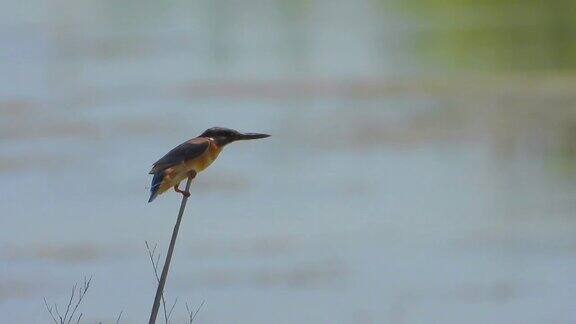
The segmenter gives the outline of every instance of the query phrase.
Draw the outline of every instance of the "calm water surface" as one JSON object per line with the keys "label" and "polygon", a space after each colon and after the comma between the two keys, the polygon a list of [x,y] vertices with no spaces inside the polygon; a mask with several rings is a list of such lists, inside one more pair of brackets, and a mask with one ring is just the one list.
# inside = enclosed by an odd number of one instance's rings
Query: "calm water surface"
{"label": "calm water surface", "polygon": [[[394,1],[277,1],[246,5],[216,1],[178,2],[71,2],[35,1],[34,5],[13,3],[0,16],[0,179],[0,311],[3,323],[47,323],[43,299],[64,303],[74,282],[92,274],[94,282],[82,310],[86,323],[113,322],[121,310],[124,323],[142,323],[147,319],[155,284],[143,241],[157,243],[163,252],[172,228],[180,197],[171,193],[147,205],[150,164],[172,147],[214,124],[273,134],[268,140],[230,145],[213,166],[195,181],[178,243],[167,290],[168,301],[178,298],[172,322],[185,323],[185,304],[204,304],[196,323],[566,323],[576,321],[576,224],[575,213],[576,99],[570,51],[561,46],[563,38],[546,37],[568,22],[528,1],[526,7],[541,13],[532,17],[533,41],[547,40],[540,53],[520,42],[498,41],[495,35],[513,36],[526,19],[523,15],[499,23],[486,18],[501,7],[486,7],[484,11],[457,7],[403,7]],[[463,21],[441,24],[457,8]],[[472,36],[485,41],[459,47],[453,45]],[[509,57],[509,52],[522,51],[531,63]],[[474,60],[468,51],[480,52],[485,61]]]}

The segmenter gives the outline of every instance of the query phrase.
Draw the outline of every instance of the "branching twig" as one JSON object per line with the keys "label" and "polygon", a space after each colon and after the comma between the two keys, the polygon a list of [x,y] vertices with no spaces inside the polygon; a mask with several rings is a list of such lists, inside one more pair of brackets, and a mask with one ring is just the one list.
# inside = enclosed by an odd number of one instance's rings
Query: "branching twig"
{"label": "branching twig", "polygon": [[170,320],[172,313],[177,303],[178,299],[179,298],[176,298],[169,312],[168,311],[168,315],[167,317],[168,321]]}
{"label": "branching twig", "polygon": [[47,302],[46,298],[44,298],[44,303],[47,311],[51,317],[54,323],[59,324],[59,323],[55,317],[53,313],[53,309],[51,305],[50,307]]}
{"label": "branching twig", "polygon": [[[61,313],[56,303],[50,307],[45,297],[44,299],[44,303],[47,311],[55,324],[70,324],[75,317],[75,315],[85,296],[91,285],[92,277],[88,278],[84,277],[84,281],[82,286],[79,288],[77,283],[74,284],[64,313]],[[79,323],[83,315],[84,314],[80,313],[77,318],[76,323]]]}
{"label": "branching twig", "polygon": [[205,300],[202,301],[202,302],[197,308],[194,312],[192,312],[187,302],[186,304],[186,308],[189,316],[189,320],[188,324],[192,324],[196,316],[205,303]]}
{"label": "branching twig", "polygon": [[[152,265],[157,285],[160,281],[160,277],[158,273],[158,266],[161,255],[159,252],[156,258],[155,257],[155,253],[157,248],[157,244],[156,243],[152,249],[151,249],[149,244],[146,240],[145,243],[149,258]],[[167,311],[166,303],[165,299],[164,292],[162,292],[161,299],[163,310],[165,321],[166,324],[170,323],[169,322],[170,316]]]}

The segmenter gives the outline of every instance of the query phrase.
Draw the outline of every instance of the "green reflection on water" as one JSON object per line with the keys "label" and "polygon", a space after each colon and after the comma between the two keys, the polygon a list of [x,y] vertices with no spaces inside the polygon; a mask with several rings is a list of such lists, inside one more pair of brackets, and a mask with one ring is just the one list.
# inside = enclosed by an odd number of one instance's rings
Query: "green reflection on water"
{"label": "green reflection on water", "polygon": [[416,58],[424,61],[426,65],[434,65],[440,68],[460,68],[467,67],[475,69],[536,71],[541,70],[573,70],[576,64],[576,0],[554,0],[550,1],[532,0],[515,0],[511,1],[495,0],[474,1],[468,0],[431,0],[427,1],[407,0],[377,0],[382,10],[392,10],[407,17],[415,27],[410,30],[405,40],[406,47]]}

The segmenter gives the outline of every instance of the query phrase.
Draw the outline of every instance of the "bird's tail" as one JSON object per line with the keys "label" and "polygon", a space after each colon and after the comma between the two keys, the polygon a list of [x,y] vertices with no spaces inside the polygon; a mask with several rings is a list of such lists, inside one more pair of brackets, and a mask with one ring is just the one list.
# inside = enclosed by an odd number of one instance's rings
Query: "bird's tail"
{"label": "bird's tail", "polygon": [[151,186],[150,193],[150,197],[148,201],[148,202],[152,202],[157,196],[158,195],[161,184],[165,175],[163,171],[158,172],[154,174],[154,175]]}

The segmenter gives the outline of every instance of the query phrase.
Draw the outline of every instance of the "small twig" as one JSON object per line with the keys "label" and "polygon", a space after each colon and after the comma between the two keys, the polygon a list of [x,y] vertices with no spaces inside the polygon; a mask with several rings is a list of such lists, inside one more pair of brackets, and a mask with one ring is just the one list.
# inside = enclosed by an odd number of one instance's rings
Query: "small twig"
{"label": "small twig", "polygon": [[46,298],[44,298],[44,303],[47,310],[49,314],[54,322],[54,323],[59,324],[59,323],[56,319],[53,313],[52,308],[52,307],[48,305]]}
{"label": "small twig", "polygon": [[92,276],[87,280],[85,276],[84,279],[84,284],[82,288],[78,293],[78,299],[72,311],[67,323],[69,324],[74,316],[80,304],[82,303],[83,299],[90,287],[91,282],[93,277]]}
{"label": "small twig", "polygon": [[202,301],[202,302],[197,308],[194,313],[190,310],[188,303],[186,303],[186,308],[189,315],[189,323],[187,324],[192,324],[196,316],[205,303],[205,300]]}
{"label": "small twig", "polygon": [[[83,284],[80,288],[77,282],[73,285],[70,296],[66,305],[65,311],[61,313],[56,302],[54,306],[50,306],[44,297],[44,303],[47,311],[55,324],[68,324],[72,323],[78,309],[91,285],[92,278],[91,276],[88,280],[85,276]],[[77,318],[76,323],[79,323],[83,315],[81,312]]]}
{"label": "small twig", "polygon": [[169,321],[171,317],[173,311],[175,307],[178,300],[178,298],[176,298],[169,312],[168,313],[168,317],[167,315],[168,321]]}
{"label": "small twig", "polygon": [[119,324],[121,317],[123,313],[123,311],[120,311],[120,312],[117,318],[116,323],[117,324]]}
{"label": "small twig", "polygon": [[193,322],[196,316],[200,310],[204,305],[205,304],[205,300],[203,300],[201,304],[198,307],[194,313],[194,314],[191,319],[190,322],[191,323]]}
{"label": "small twig", "polygon": [[75,283],[72,288],[72,290],[69,301],[67,305],[66,310],[64,316],[64,318],[67,318],[72,302],[76,291],[77,284]]}
{"label": "small twig", "polygon": [[65,321],[60,314],[59,309],[58,311],[58,306],[59,305],[55,304],[55,309],[56,313],[60,320],[60,323],[64,323]]}
{"label": "small twig", "polygon": [[[156,260],[154,260],[155,252],[157,248],[157,244],[154,245],[153,249],[150,249],[150,246],[146,240],[145,243],[149,258],[151,262],[156,280],[156,284],[159,284],[160,280],[160,278],[158,274],[158,266],[161,254],[159,252]],[[166,302],[165,299],[164,293],[163,291],[161,298],[161,299],[165,321],[166,324],[169,324],[170,315],[167,312]]]}

